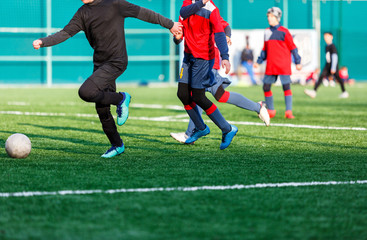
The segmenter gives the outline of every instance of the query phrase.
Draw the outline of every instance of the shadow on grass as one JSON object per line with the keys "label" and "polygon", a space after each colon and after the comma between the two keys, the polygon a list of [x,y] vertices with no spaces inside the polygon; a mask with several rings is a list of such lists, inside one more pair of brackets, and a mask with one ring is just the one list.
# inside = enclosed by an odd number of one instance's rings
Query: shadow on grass
{"label": "shadow on grass", "polygon": [[[61,137],[53,136],[41,135],[30,133],[23,133],[26,134],[29,138],[34,139],[40,139],[44,141],[46,140],[50,140],[68,142],[75,144],[78,144],[86,146],[101,146],[101,144],[100,143],[88,141],[80,139],[70,138]],[[43,147],[33,146],[31,147],[35,149],[50,150],[62,150],[67,152],[76,153],[82,153],[82,151],[76,151],[75,146],[71,146],[69,149],[61,146],[56,148],[49,147],[51,146],[50,143],[48,147]],[[11,131],[0,131],[0,132],[4,133],[13,134],[13,132]]]}
{"label": "shadow on grass", "polygon": [[[102,144],[98,142],[94,142],[82,139],[71,138],[52,136],[35,134],[31,133],[23,133],[32,139],[40,139],[44,141],[48,139],[51,140],[63,142],[67,142],[75,144],[82,145],[83,146],[77,147],[73,146],[67,147],[60,145],[56,143],[52,144],[48,144],[48,146],[32,146],[33,149],[46,150],[52,151],[54,150],[61,151],[69,153],[82,154],[89,152],[89,154],[93,154],[95,152],[99,154],[101,150],[92,150],[92,152],[90,147],[97,147],[106,146],[106,150],[110,146],[106,137],[106,143]],[[128,146],[128,148],[145,150],[157,152],[163,152],[176,153],[176,150],[167,149],[166,147],[162,148],[159,146],[163,146],[180,145],[175,142],[167,142],[158,139],[166,138],[170,136],[161,136],[145,134],[133,134],[125,133],[121,136],[132,138],[141,141],[152,143],[157,143],[157,147],[142,147],[141,145],[136,147],[132,146]],[[27,124],[22,124],[25,125],[42,128],[50,130],[65,130],[78,131],[90,133],[104,134],[103,131],[100,131],[92,129],[85,129],[68,127],[48,126],[37,125]],[[5,133],[12,134],[15,132],[9,131],[0,131],[0,132]],[[1,146],[5,146],[5,141],[0,139]]]}
{"label": "shadow on grass", "polygon": [[[23,123],[20,125],[24,125],[41,128],[49,130],[54,130],[73,131],[77,131],[89,133],[103,134],[105,133],[101,130],[91,129],[75,128],[71,127],[49,126],[38,125],[32,124],[27,124]],[[164,144],[168,145],[172,145],[174,143],[167,143],[156,138],[165,138],[169,136],[170,135],[164,136],[153,135],[145,134],[137,134],[121,133],[122,137],[128,137],[149,142],[156,143]],[[43,137],[50,138],[55,140],[68,141],[74,143],[84,144],[86,142],[88,143],[84,145],[101,145],[99,144],[95,144],[82,140],[73,140],[70,138],[59,138],[47,136],[43,136]],[[40,137],[40,135],[39,135],[30,134],[27,136]],[[146,124],[147,128],[151,128],[147,125]]]}
{"label": "shadow on grass", "polygon": [[104,134],[102,130],[90,129],[77,128],[71,127],[53,126],[38,125],[34,124],[23,123],[19,123],[19,125],[28,126],[29,126],[46,129],[47,130],[54,130],[71,131],[75,131],[91,133],[102,134]]}

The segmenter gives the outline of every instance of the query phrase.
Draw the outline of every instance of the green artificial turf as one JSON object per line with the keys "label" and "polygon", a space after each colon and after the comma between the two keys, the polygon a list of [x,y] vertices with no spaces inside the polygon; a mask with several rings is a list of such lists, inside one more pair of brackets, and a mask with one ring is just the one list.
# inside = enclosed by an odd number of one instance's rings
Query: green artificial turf
{"label": "green artificial turf", "polygon": [[[102,130],[93,105],[79,100],[76,88],[0,88],[0,193],[9,193],[29,191],[92,190],[151,188],[249,185],[259,183],[318,182],[367,180],[367,84],[360,83],[347,89],[350,94],[350,99],[339,99],[340,88],[321,87],[315,100],[303,94],[304,86],[292,86],[294,103],[293,112],[296,118],[292,120],[284,118],[284,99],[281,87],[272,87],[277,113],[270,127],[237,124],[239,131],[230,147],[223,151],[219,150],[222,132],[205,116],[212,133],[189,146],[181,145],[170,137],[170,132],[181,132],[187,128],[185,111],[170,109],[170,105],[181,106],[174,87],[162,88],[137,88],[120,86],[119,91],[127,91],[133,96],[130,117],[125,125],[118,128],[126,147],[125,153],[115,158],[106,160],[99,157],[110,147]],[[294,187],[188,191],[139,192],[107,194],[67,195],[19,197],[0,197],[0,239],[367,239],[367,184]],[[6,139],[15,132],[26,134],[32,140],[32,153],[25,159],[13,159],[7,156],[4,148]],[[231,121],[260,123],[256,113],[247,111],[228,104],[216,103],[226,119]],[[262,87],[232,88],[227,90],[238,92],[255,101],[263,100]],[[363,130],[347,130],[296,128],[287,127],[283,124],[359,128]],[[150,121],[145,118],[157,118],[167,116],[172,121]],[[153,104],[163,105],[160,109],[148,108]],[[147,104],[139,107],[133,104]]]}

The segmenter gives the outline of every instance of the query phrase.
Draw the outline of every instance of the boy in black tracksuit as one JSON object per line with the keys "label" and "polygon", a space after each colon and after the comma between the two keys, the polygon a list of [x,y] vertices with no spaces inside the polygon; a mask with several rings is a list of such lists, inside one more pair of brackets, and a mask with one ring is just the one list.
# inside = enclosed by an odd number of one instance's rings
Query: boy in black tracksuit
{"label": "boy in black tracksuit", "polygon": [[116,79],[127,69],[128,58],[126,48],[124,28],[124,20],[128,17],[133,17],[150,23],[159,24],[163,27],[171,30],[174,35],[182,30],[179,23],[175,23],[169,19],[157,13],[147,9],[130,3],[124,0],[82,0],[84,4],[75,14],[69,23],[64,29],[50,36],[33,41],[34,48],[46,47],[53,46],[62,42],[73,36],[79,32],[84,31],[90,45],[94,50],[94,54],[93,58],[94,68],[93,74],[83,83],[79,90],[79,95],[85,102],[94,102],[102,127],[112,146],[102,157],[107,158],[113,157],[124,152],[124,145],[117,130],[117,128],[110,110],[110,104],[117,106],[117,121],[118,125],[124,124],[128,116],[128,109],[130,101],[130,95],[127,93],[116,93]]}
{"label": "boy in black tracksuit", "polygon": [[319,78],[314,87],[314,90],[305,89],[304,93],[312,98],[315,98],[317,94],[316,92],[318,88],[322,82],[324,78],[328,79],[331,75],[332,76],[334,77],[336,81],[338,81],[341,87],[342,93],[339,97],[342,98],[348,98],[349,96],[348,92],[345,89],[344,83],[341,79],[339,75],[338,66],[338,57],[337,50],[334,44],[332,43],[333,37],[332,33],[328,32],[324,33],[324,39],[327,45],[326,48],[326,63],[319,77]]}

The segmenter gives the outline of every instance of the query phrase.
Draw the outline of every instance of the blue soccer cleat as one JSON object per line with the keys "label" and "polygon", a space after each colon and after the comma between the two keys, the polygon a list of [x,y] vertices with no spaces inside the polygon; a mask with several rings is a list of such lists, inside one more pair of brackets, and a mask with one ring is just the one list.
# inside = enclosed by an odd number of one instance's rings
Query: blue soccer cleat
{"label": "blue soccer cleat", "polygon": [[117,106],[117,111],[116,109],[117,117],[117,123],[120,127],[121,126],[127,121],[129,114],[129,105],[131,101],[131,96],[127,92],[123,93],[121,92],[119,93],[125,96],[125,97]]}
{"label": "blue soccer cleat", "polygon": [[123,143],[122,146],[118,147],[117,146],[113,146],[108,150],[100,157],[104,158],[111,158],[121,154],[124,153],[125,147]]}
{"label": "blue soccer cleat", "polygon": [[189,138],[186,139],[185,144],[191,144],[193,143],[201,137],[208,135],[210,132],[210,130],[208,126],[206,125],[205,129],[201,130],[199,130],[195,128],[192,134]]}
{"label": "blue soccer cleat", "polygon": [[234,137],[237,133],[238,132],[238,128],[236,126],[232,125],[231,126],[231,131],[222,135],[222,142],[220,146],[220,150],[224,150],[225,149],[229,146],[232,141]]}

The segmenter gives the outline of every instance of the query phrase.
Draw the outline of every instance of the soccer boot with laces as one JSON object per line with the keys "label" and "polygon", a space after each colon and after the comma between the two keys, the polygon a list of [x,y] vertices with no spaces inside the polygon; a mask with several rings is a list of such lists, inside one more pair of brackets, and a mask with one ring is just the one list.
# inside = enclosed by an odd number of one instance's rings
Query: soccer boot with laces
{"label": "soccer boot with laces", "polygon": [[229,146],[232,141],[234,137],[237,133],[238,132],[238,128],[236,126],[232,125],[231,126],[231,131],[227,133],[224,133],[222,136],[222,142],[220,146],[220,150],[224,150],[225,149]]}
{"label": "soccer boot with laces", "polygon": [[129,114],[129,105],[131,101],[131,97],[129,93],[125,92],[124,93],[120,92],[120,94],[124,96],[124,98],[117,106],[117,111],[116,109],[117,117],[117,123],[120,127],[121,126],[127,121]]}
{"label": "soccer boot with laces", "polygon": [[276,114],[276,110],[267,109],[268,113],[270,118],[274,118]]}
{"label": "soccer boot with laces", "polygon": [[[170,136],[176,140],[177,141],[183,144],[187,144],[185,143],[186,141],[189,137],[185,132],[181,132],[179,133],[170,133]],[[195,144],[193,143],[195,142],[191,143],[191,144]]]}
{"label": "soccer boot with laces", "polygon": [[349,93],[345,91],[343,93],[339,95],[339,98],[345,98],[343,99],[348,98],[349,98]]}
{"label": "soccer boot with laces", "polygon": [[304,92],[305,94],[312,98],[316,98],[317,94],[315,90],[305,89]]}
{"label": "soccer boot with laces", "polygon": [[268,112],[266,108],[266,104],[263,102],[259,102],[259,103],[261,106],[260,111],[258,115],[259,118],[264,122],[266,126],[269,126],[270,124],[270,117]]}
{"label": "soccer boot with laces", "polygon": [[186,138],[185,144],[191,144],[198,140],[201,137],[208,135],[210,132],[210,130],[208,126],[206,125],[205,129],[201,130],[199,130],[195,128],[191,136],[187,139]]}
{"label": "soccer boot with laces", "polygon": [[104,158],[111,158],[121,154],[124,153],[125,147],[123,143],[122,146],[113,146],[104,153],[101,157]]}
{"label": "soccer boot with laces", "polygon": [[285,118],[290,119],[294,119],[295,118],[292,112],[292,110],[287,110],[285,113]]}

